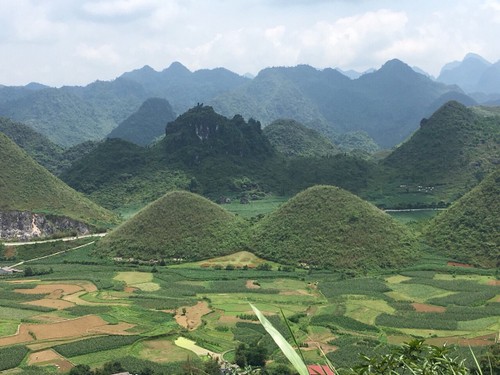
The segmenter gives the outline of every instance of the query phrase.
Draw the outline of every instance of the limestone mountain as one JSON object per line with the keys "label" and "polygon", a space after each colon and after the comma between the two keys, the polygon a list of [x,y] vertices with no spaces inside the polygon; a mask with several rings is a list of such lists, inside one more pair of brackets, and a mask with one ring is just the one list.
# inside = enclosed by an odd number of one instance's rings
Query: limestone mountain
{"label": "limestone mountain", "polygon": [[500,160],[500,118],[497,110],[484,107],[468,108],[457,102],[452,101],[444,105],[428,119],[422,119],[420,127],[409,140],[401,145],[385,159],[384,165],[392,170],[392,180],[385,183],[389,185],[418,186],[431,189],[430,193],[447,200],[453,200],[476,185]]}
{"label": "limestone mountain", "polygon": [[464,91],[469,93],[477,91],[482,91],[478,85],[479,82],[482,76],[492,64],[477,54],[468,53],[461,62],[457,61],[445,65],[442,69],[437,79],[440,82],[451,85],[455,84],[461,87]]}
{"label": "limestone mountain", "polygon": [[63,152],[63,148],[50,140],[45,136],[37,132],[30,127],[21,123],[13,121],[9,119],[0,117],[0,131],[8,137],[39,163],[50,171],[54,173],[58,170]]}
{"label": "limestone mountain", "polygon": [[295,265],[303,262],[311,267],[345,269],[367,269],[402,266],[415,256],[415,243],[412,234],[403,226],[397,223],[388,215],[371,204],[344,190],[333,186],[315,186],[301,192],[284,204],[277,210],[261,220],[255,225],[251,239],[251,249],[258,255],[264,258]]}
{"label": "limestone mountain", "polygon": [[183,160],[188,165],[199,165],[206,157],[221,156],[225,158],[248,158],[263,159],[267,156],[272,155],[274,151],[262,132],[260,123],[252,119],[247,122],[241,116],[237,115],[229,119],[215,112],[212,107],[200,104],[189,110],[167,125],[165,138],[158,144],[158,148],[164,148],[167,159]]}
{"label": "limestone mountain", "polygon": [[144,102],[138,110],[121,123],[108,134],[107,138],[120,138],[141,146],[147,146],[157,138],[165,134],[165,128],[167,123],[173,121],[176,117],[168,101],[160,98],[150,98]]}
{"label": "limestone mountain", "polygon": [[272,122],[271,124],[264,128],[263,132],[273,147],[279,152],[288,157],[299,156],[320,156],[333,155],[341,152],[329,139],[317,131],[306,127],[297,121],[281,119]]}
{"label": "limestone mountain", "polygon": [[142,86],[150,97],[158,97],[167,99],[172,106],[175,113],[183,113],[197,103],[202,102],[206,102],[211,98],[229,90],[231,90],[249,81],[249,79],[223,68],[209,69],[203,69],[192,72],[179,62],[174,62],[167,68],[159,72],[148,66],[126,73],[118,78],[136,83]]}
{"label": "limestone mountain", "polygon": [[436,251],[459,261],[489,268],[500,267],[500,218],[498,214],[500,210],[500,169],[497,169],[489,175],[476,187],[457,201],[450,207],[430,222],[425,232],[425,238]]}
{"label": "limestone mountain", "polygon": [[0,181],[0,210],[4,213],[26,211],[47,216],[62,216],[88,225],[94,228],[101,228],[116,223],[117,219],[112,213],[102,208],[72,189],[37,163],[8,138],[0,132]]}
{"label": "limestone mountain", "polygon": [[338,132],[364,131],[380,145],[386,147],[391,147],[407,138],[417,127],[421,118],[426,116],[433,102],[444,94],[453,91],[462,92],[457,86],[448,86],[417,73],[407,65],[398,60],[390,60],[378,70],[365,74],[356,79],[352,80],[333,69],[318,70],[306,65],[287,68],[270,68],[262,70],[252,81],[230,92],[221,95],[210,101],[216,110],[229,117],[236,113],[257,119],[266,125],[279,118],[292,118],[331,137]]}
{"label": "limestone mountain", "polygon": [[228,254],[244,249],[246,237],[247,225],[244,221],[203,197],[184,191],[173,191],[168,193],[143,209],[133,217],[114,230],[99,243],[100,252],[110,253],[116,256],[124,256],[142,259],[181,259],[186,261],[205,259]]}
{"label": "limestone mountain", "polygon": [[56,89],[50,88],[31,92],[20,98],[6,101],[0,104],[0,115],[24,123],[56,143],[63,146],[70,146],[88,140],[100,139],[108,133],[116,125],[104,116],[94,107],[78,96]]}

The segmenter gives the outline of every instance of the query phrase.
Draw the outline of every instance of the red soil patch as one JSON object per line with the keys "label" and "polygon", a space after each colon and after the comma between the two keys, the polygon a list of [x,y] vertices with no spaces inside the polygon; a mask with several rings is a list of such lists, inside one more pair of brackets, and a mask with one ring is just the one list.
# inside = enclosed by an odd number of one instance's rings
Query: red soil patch
{"label": "red soil patch", "polygon": [[25,304],[39,306],[54,308],[58,310],[60,310],[68,308],[73,306],[76,305],[72,303],[67,301],[58,299],[44,298],[44,299],[26,302]]}
{"label": "red soil patch", "polygon": [[448,337],[432,338],[426,339],[426,342],[433,345],[441,346],[445,344],[452,344],[460,346],[489,346],[495,343],[496,334],[488,334],[490,335],[480,336],[475,338],[467,339],[469,338],[452,337]]}
{"label": "red soil patch", "polygon": [[487,284],[489,285],[496,286],[500,286],[500,280],[489,280]]}
{"label": "red soil patch", "polygon": [[448,262],[447,265],[450,266],[457,267],[474,268],[474,266],[469,264],[454,262]]}
{"label": "red soil patch", "polygon": [[[194,306],[186,307],[182,307],[177,310],[175,317],[176,322],[183,327],[189,330],[194,330],[201,325],[202,319],[201,321],[202,316],[213,311],[208,307],[208,303],[205,301],[200,301]],[[182,314],[184,308],[185,310],[185,314]]]}
{"label": "red soil patch", "polygon": [[73,284],[38,284],[35,288],[29,289],[15,289],[14,291],[18,293],[25,294],[51,294],[59,290],[60,296],[64,295],[71,294],[75,293],[84,289],[82,286]]}
{"label": "red soil patch", "polygon": [[446,309],[445,307],[432,305],[420,303],[412,303],[413,308],[418,312],[429,313],[443,313],[447,310]]}
{"label": "red soil patch", "polygon": [[124,292],[128,293],[132,293],[138,290],[138,288],[127,286],[124,288]]}
{"label": "red soil patch", "polygon": [[261,288],[260,285],[255,284],[255,280],[247,280],[246,283],[246,288],[249,289],[259,289]]}
{"label": "red soil patch", "polygon": [[74,338],[93,335],[97,333],[130,334],[124,330],[134,327],[132,324],[122,323],[115,325],[110,325],[101,318],[95,315],[89,315],[83,317],[59,322],[42,324],[22,323],[15,335],[0,338],[0,346],[12,345],[14,344],[30,342],[37,340],[52,340]]}
{"label": "red soil patch", "polygon": [[44,366],[48,365],[52,365],[57,367],[59,372],[68,372],[73,368],[73,364],[63,357],[51,349],[48,349],[30,354],[28,358],[28,365],[40,365]]}

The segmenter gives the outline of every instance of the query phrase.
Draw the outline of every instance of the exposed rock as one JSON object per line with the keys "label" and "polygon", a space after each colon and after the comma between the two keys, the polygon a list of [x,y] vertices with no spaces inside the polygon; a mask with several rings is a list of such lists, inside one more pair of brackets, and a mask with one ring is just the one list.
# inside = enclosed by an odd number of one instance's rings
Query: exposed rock
{"label": "exposed rock", "polygon": [[87,225],[67,217],[48,215],[26,211],[0,211],[0,239],[10,239],[29,240],[35,238],[41,238],[55,235],[59,233],[70,232],[74,234],[82,235],[90,233],[91,228]]}

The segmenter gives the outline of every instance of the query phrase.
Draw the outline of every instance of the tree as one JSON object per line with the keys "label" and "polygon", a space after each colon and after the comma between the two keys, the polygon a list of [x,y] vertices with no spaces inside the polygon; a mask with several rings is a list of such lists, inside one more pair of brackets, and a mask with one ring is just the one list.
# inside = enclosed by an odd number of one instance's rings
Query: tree
{"label": "tree", "polygon": [[221,373],[221,367],[218,361],[215,359],[210,358],[210,359],[205,362],[203,368],[204,373],[207,375],[220,375]]}
{"label": "tree", "polygon": [[425,344],[423,339],[419,340],[413,340],[398,347],[392,353],[381,356],[370,357],[363,357],[364,363],[351,370],[351,374],[362,375],[387,375],[405,374],[422,375],[426,374],[441,375],[447,375],[451,374],[460,375],[464,375],[469,374],[469,369],[465,366],[464,361],[451,356],[452,348],[445,346],[441,347]]}
{"label": "tree", "polygon": [[89,366],[88,365],[80,364],[71,369],[69,373],[69,375],[92,375],[92,372]]}

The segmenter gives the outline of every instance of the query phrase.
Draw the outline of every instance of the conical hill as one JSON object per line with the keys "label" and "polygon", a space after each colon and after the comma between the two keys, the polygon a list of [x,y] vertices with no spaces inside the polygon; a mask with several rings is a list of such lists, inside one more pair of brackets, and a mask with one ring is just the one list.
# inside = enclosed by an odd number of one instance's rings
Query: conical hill
{"label": "conical hill", "polygon": [[5,135],[0,132],[0,211],[4,212],[11,211],[27,211],[67,217],[94,226],[106,226],[117,222],[117,218],[110,212],[94,203],[68,186],[37,163]]}
{"label": "conical hill", "polygon": [[279,262],[291,264],[303,263],[315,267],[347,269],[368,269],[399,266],[408,262],[415,254],[414,239],[409,231],[375,206],[344,190],[333,186],[315,186],[298,194],[276,211],[261,220],[255,227],[252,238],[253,251],[259,256]]}
{"label": "conical hill", "polygon": [[477,186],[430,222],[424,234],[428,243],[440,252],[459,261],[485,267],[500,267],[500,198],[500,168],[489,175]]}
{"label": "conical hill", "polygon": [[114,230],[99,243],[100,251],[118,256],[124,256],[142,259],[170,259],[199,260],[223,255],[242,250],[245,240],[246,226],[245,222],[209,200],[198,195],[184,191],[172,191],[147,206],[126,222]]}

